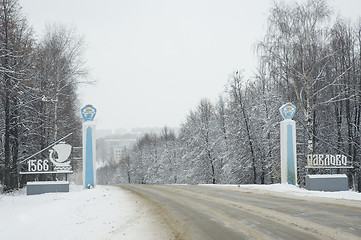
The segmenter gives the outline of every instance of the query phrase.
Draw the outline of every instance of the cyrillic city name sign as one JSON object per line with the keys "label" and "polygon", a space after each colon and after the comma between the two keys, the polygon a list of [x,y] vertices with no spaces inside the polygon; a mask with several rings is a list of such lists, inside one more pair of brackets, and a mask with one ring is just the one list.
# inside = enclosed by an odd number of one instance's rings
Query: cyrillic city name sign
{"label": "cyrillic city name sign", "polygon": [[310,154],[308,155],[307,156],[307,164],[306,168],[353,168],[345,155],[338,154],[334,155],[328,154]]}

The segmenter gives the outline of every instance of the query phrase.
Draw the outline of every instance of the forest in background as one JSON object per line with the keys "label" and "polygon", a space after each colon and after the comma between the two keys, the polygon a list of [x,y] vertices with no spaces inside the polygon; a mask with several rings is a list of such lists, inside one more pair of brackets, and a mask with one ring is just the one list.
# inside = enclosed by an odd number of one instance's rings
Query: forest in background
{"label": "forest in background", "polygon": [[[0,0],[0,134],[1,138],[0,157],[0,185],[4,185],[4,192],[21,187],[26,183],[24,175],[19,175],[19,163],[26,158],[66,135],[73,132],[73,141],[80,145],[81,127],[81,121],[79,111],[78,97],[76,91],[78,84],[87,74],[82,57],[84,43],[82,38],[78,36],[75,30],[59,25],[49,25],[42,39],[36,39],[32,28],[28,25],[27,20],[22,14],[20,4],[15,0]],[[46,158],[49,153],[45,151],[39,158]]]}
{"label": "forest in background", "polygon": [[99,183],[129,183],[158,184],[165,183],[210,184],[221,183],[244,184],[267,184],[280,182],[280,148],[279,123],[282,119],[277,109],[286,102],[292,102],[297,108],[295,119],[297,128],[298,182],[303,187],[306,173],[307,154],[344,154],[352,163],[355,168],[343,170],[315,169],[308,173],[346,173],[349,178],[349,186],[355,190],[361,191],[361,148],[360,144],[361,88],[361,20],[355,23],[343,18],[336,18],[326,0],[309,0],[302,3],[287,4],[282,2],[274,4],[269,13],[266,32],[263,39],[255,45],[259,61],[257,72],[249,79],[244,78],[242,71],[236,71],[230,75],[226,87],[219,98],[214,102],[204,99],[189,113],[177,134],[165,127],[160,135],[147,134],[131,149],[124,148],[120,162],[100,168],[97,173]]}

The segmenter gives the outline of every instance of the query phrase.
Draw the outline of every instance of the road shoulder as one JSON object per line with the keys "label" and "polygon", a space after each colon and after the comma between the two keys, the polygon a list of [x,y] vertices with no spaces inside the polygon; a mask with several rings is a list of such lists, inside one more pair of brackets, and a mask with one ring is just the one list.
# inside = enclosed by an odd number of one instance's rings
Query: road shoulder
{"label": "road shoulder", "polygon": [[[156,240],[192,240],[192,238],[187,235],[187,231],[183,229],[183,227],[180,222],[168,209],[164,207],[158,202],[148,197],[129,188],[125,185],[116,185],[120,187],[130,195],[137,201],[138,211],[140,211],[145,215],[149,216],[153,220],[150,222],[148,222],[147,227],[152,226],[152,235],[145,233],[145,236],[151,238],[145,238],[143,239]],[[139,226],[133,230],[137,233]],[[140,231],[144,231],[143,227]]]}

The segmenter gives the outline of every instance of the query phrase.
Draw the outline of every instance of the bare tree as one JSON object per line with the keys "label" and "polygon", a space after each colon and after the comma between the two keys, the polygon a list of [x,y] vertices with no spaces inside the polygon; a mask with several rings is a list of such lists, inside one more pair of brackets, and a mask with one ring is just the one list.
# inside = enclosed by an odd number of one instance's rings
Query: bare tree
{"label": "bare tree", "polygon": [[72,121],[61,116],[71,116],[72,114],[66,114],[67,111],[74,111],[78,108],[75,101],[76,95],[76,89],[82,78],[86,76],[87,72],[84,66],[83,53],[84,43],[82,38],[78,37],[74,29],[68,29],[63,26],[53,25],[48,27],[47,31],[44,38],[40,43],[37,50],[38,54],[37,68],[39,72],[37,76],[39,84],[42,94],[45,94],[52,106],[52,110],[48,109],[52,116],[51,118],[52,137],[54,141],[58,138],[59,132],[68,123],[70,126]]}
{"label": "bare tree", "polygon": [[[245,81],[241,72],[237,71],[231,77],[229,85],[230,103],[233,113],[235,117],[234,126],[235,136],[239,139],[238,143],[238,147],[241,146],[244,141],[247,143],[246,146],[249,151],[247,155],[251,161],[250,166],[252,174],[252,183],[256,183],[257,179],[256,164],[256,158],[254,144],[254,140],[252,134],[253,130],[251,126],[251,118],[250,114],[248,110],[251,102],[249,98],[247,98],[247,93],[245,85]],[[246,161],[245,164],[248,169],[248,161]],[[243,136],[245,138],[243,141]]]}
{"label": "bare tree", "polygon": [[325,79],[325,69],[330,58],[333,54],[328,51],[329,33],[325,27],[324,23],[330,17],[330,11],[325,0],[308,0],[305,4],[301,5],[288,6],[281,4],[275,4],[268,21],[269,25],[265,40],[258,45],[263,52],[262,59],[267,62],[271,74],[273,78],[280,79],[277,81],[285,82],[289,90],[293,91],[300,109],[305,117],[306,127],[308,135],[308,153],[313,153],[314,149],[314,116],[317,105],[315,103],[317,96],[323,92],[331,85],[336,83],[339,79]]}
{"label": "bare tree", "polygon": [[20,126],[20,105],[22,105],[21,99],[22,99],[27,87],[27,81],[29,77],[29,69],[31,69],[31,62],[30,60],[32,52],[33,41],[31,29],[27,26],[26,19],[21,16],[20,8],[16,0],[2,0],[0,3],[0,63],[1,61],[0,74],[2,79],[1,84],[2,93],[1,95],[2,105],[4,109],[4,128],[3,132],[4,140],[4,163],[5,167],[4,178],[5,191],[17,187],[17,169],[16,165],[18,161],[19,155],[21,133]]}

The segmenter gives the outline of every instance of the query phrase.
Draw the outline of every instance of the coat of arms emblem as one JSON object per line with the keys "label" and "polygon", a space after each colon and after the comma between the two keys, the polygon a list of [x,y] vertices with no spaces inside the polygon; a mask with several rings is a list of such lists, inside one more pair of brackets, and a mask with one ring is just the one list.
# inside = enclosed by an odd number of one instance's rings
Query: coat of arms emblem
{"label": "coat of arms emblem", "polygon": [[281,114],[284,119],[292,119],[294,116],[296,111],[296,107],[291,103],[287,103],[283,105],[279,108]]}
{"label": "coat of arms emblem", "polygon": [[93,106],[89,104],[89,105],[84,106],[81,110],[82,115],[84,120],[87,121],[93,121],[94,118],[96,114],[96,110]]}

